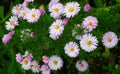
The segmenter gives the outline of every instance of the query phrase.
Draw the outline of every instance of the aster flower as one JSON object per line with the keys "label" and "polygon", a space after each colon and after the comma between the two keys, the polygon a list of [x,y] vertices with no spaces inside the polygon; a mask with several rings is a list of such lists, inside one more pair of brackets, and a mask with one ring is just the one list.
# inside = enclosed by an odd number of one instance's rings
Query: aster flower
{"label": "aster flower", "polygon": [[42,74],[50,74],[50,70],[49,66],[44,64],[44,66],[43,64],[41,68]]}
{"label": "aster flower", "polygon": [[81,48],[87,52],[89,52],[95,50],[97,48],[98,42],[97,38],[94,36],[91,35],[93,34],[87,34],[83,35],[83,36],[80,42],[80,44]]}
{"label": "aster flower", "polygon": [[91,16],[86,16],[88,17],[84,18],[84,20],[82,24],[84,28],[89,30],[90,31],[91,31],[96,28],[97,24],[98,26],[98,21],[95,17]]}
{"label": "aster flower", "polygon": [[63,25],[66,25],[68,23],[68,19],[66,18],[65,17],[62,21]]}
{"label": "aster flower", "polygon": [[55,40],[58,39],[59,39],[59,38],[63,32],[64,28],[64,25],[62,25],[62,20],[55,20],[57,21],[53,22],[49,29],[50,29],[49,34],[50,32],[50,37]]}
{"label": "aster flower", "polygon": [[72,42],[67,43],[64,48],[66,54],[70,57],[77,57],[79,53],[80,50],[78,45],[77,44],[77,43],[70,41]]}
{"label": "aster flower", "polygon": [[17,16],[18,15],[20,10],[21,10],[22,5],[20,4],[17,5],[12,8],[12,14]]}
{"label": "aster flower", "polygon": [[60,17],[63,13],[63,5],[61,3],[57,3],[55,4],[50,7],[49,6],[49,10],[51,13],[50,12],[51,17],[56,18],[60,18]]}
{"label": "aster flower", "polygon": [[30,33],[30,37],[34,38],[35,34],[36,33],[32,32]]}
{"label": "aster flower", "polygon": [[116,46],[118,42],[118,40],[117,35],[113,32],[108,32],[106,33],[105,33],[102,40],[103,44],[106,48],[112,48]]}
{"label": "aster flower", "polygon": [[40,8],[39,10],[42,16],[43,15],[46,13],[44,8]]}
{"label": "aster flower", "polygon": [[12,38],[14,34],[13,30],[12,32],[8,32],[10,33],[4,35],[2,39],[2,42],[5,44],[7,44]]}
{"label": "aster flower", "polygon": [[77,69],[82,72],[86,71],[88,67],[88,62],[87,64],[86,60],[81,60],[83,61],[77,61],[76,66]]}
{"label": "aster flower", "polygon": [[45,56],[42,56],[42,60],[46,65],[49,61],[49,57]]}
{"label": "aster flower", "polygon": [[89,12],[91,8],[89,4],[86,4],[84,7],[84,11],[87,12]]}
{"label": "aster flower", "polygon": [[68,2],[65,7],[64,9],[64,13],[67,18],[73,17],[79,13],[80,9],[80,5],[76,2]]}
{"label": "aster flower", "polygon": [[23,69],[27,70],[31,69],[31,61],[26,60],[26,58],[24,58],[22,62],[21,61],[22,67]]}
{"label": "aster flower", "polygon": [[10,17],[9,21],[6,22],[7,26],[6,24],[6,29],[9,30],[13,30],[18,24],[18,20],[17,22],[18,18],[15,16],[11,16],[11,19]]}
{"label": "aster flower", "polygon": [[27,20],[30,24],[31,23],[37,22],[41,14],[39,10],[34,8],[34,9],[29,10],[28,14],[27,15]]}
{"label": "aster flower", "polygon": [[16,61],[19,63],[21,63],[23,59],[22,55],[19,53],[17,54],[16,55]]}
{"label": "aster flower", "polygon": [[33,72],[38,73],[40,72],[40,66],[37,61],[33,61],[31,64],[31,68]]}
{"label": "aster flower", "polygon": [[51,70],[56,70],[60,69],[63,65],[63,61],[61,57],[55,55],[51,57],[50,58],[49,63],[48,64]]}
{"label": "aster flower", "polygon": [[25,7],[27,7],[29,3],[29,1],[28,0],[24,0],[23,4],[21,4]]}
{"label": "aster flower", "polygon": [[27,19],[28,16],[27,15],[29,11],[29,9],[27,8],[22,8],[19,12],[18,17],[20,18]]}

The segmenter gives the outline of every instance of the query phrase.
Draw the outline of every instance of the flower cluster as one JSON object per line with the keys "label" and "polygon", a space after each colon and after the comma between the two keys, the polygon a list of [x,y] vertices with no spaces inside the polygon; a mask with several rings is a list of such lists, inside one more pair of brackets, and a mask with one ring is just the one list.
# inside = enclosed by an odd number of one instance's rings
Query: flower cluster
{"label": "flower cluster", "polygon": [[[8,31],[13,31],[20,24],[18,22],[19,19],[27,20],[27,22],[29,22],[29,23],[34,23],[37,22],[41,15],[45,14],[45,11],[44,8],[39,8],[39,9],[32,8],[32,9],[28,8],[28,5],[30,2],[33,2],[34,0],[24,0],[24,2],[22,4],[18,4],[12,8],[12,14],[14,15],[9,18],[9,21],[6,22],[7,25],[5,26],[7,31],[8,30]],[[3,41],[8,41],[5,43],[5,42],[3,42],[5,44],[8,43],[12,36],[11,37],[10,36],[7,36],[7,38],[4,38],[4,40]],[[10,37],[9,40],[8,37]],[[5,35],[4,37],[6,37]],[[5,40],[5,39],[7,39],[7,40]]]}
{"label": "flower cluster", "polygon": [[51,56],[50,58],[46,56],[47,55],[42,56],[42,62],[44,63],[40,68],[39,62],[38,62],[32,59],[34,58],[32,54],[27,51],[26,51],[24,55],[23,55],[19,53],[16,54],[16,61],[20,64],[22,65],[22,69],[27,70],[31,70],[36,73],[39,73],[41,70],[42,74],[50,74],[51,70],[56,70],[61,69],[62,65],[63,67],[63,62],[62,58],[56,55]]}

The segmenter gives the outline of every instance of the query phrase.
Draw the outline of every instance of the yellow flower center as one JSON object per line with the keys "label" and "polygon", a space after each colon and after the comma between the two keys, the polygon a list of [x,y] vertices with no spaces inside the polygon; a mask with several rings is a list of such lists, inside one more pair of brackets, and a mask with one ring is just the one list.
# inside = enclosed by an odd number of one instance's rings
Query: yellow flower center
{"label": "yellow flower center", "polygon": [[31,15],[33,19],[34,18],[35,18],[36,15],[34,13]]}
{"label": "yellow flower center", "polygon": [[60,28],[59,25],[56,25],[55,28],[57,30]]}
{"label": "yellow flower center", "polygon": [[74,50],[74,48],[70,48],[70,51],[73,52]]}
{"label": "yellow flower center", "polygon": [[69,9],[69,12],[73,12],[74,10],[73,6],[72,8],[71,6]]}
{"label": "yellow flower center", "polygon": [[11,26],[15,24],[14,23],[13,21],[10,21],[10,24]]}
{"label": "yellow flower center", "polygon": [[90,46],[92,43],[92,41],[91,40],[87,40],[86,43],[86,44]]}
{"label": "yellow flower center", "polygon": [[22,62],[26,65],[29,63],[27,62],[29,61],[25,60]]}
{"label": "yellow flower center", "polygon": [[23,11],[22,16],[25,16],[27,14],[24,12]]}
{"label": "yellow flower center", "polygon": [[112,39],[110,38],[108,38],[108,42],[112,42]]}
{"label": "yellow flower center", "polygon": [[55,60],[53,63],[55,64],[53,65],[57,65],[58,63],[59,62]]}
{"label": "yellow flower center", "polygon": [[88,25],[91,26],[94,24],[90,21],[89,23],[88,21]]}
{"label": "yellow flower center", "polygon": [[38,67],[35,65],[33,65],[33,68],[36,69]]}
{"label": "yellow flower center", "polygon": [[54,11],[57,12],[60,10],[57,8],[55,8]]}
{"label": "yellow flower center", "polygon": [[19,9],[18,5],[16,8],[16,11],[20,10]]}

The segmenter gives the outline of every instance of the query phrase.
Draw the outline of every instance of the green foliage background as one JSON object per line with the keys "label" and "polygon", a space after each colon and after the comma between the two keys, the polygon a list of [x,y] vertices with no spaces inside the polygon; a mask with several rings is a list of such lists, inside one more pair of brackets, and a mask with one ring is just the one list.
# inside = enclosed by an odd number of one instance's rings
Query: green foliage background
{"label": "green foliage background", "polygon": [[[41,57],[44,55],[50,56],[54,55],[58,55],[62,57],[64,61],[64,65],[62,69],[58,71],[52,71],[52,74],[78,74],[120,74],[120,46],[120,41],[118,44],[115,48],[109,50],[109,52],[105,51],[105,49],[101,42],[103,34],[106,32],[111,31],[115,32],[119,37],[120,35],[120,0],[74,0],[80,3],[81,9],[78,15],[73,18],[71,18],[70,17],[69,22],[65,27],[65,28],[64,32],[59,40],[52,40],[49,36],[49,27],[51,24],[51,23],[55,21],[51,16],[50,18],[50,14],[48,11],[48,5],[47,5],[49,1],[45,1],[35,0],[36,1],[30,4],[30,8],[33,7],[38,8],[40,4],[44,3],[45,5],[46,14],[41,17],[40,18],[37,23],[29,23],[25,20],[19,20],[19,25],[15,30],[15,34],[11,41],[6,45],[5,46],[2,42],[2,38],[4,34],[8,33],[5,28],[5,21],[7,21],[12,14],[11,15],[11,10],[13,6],[24,1],[19,0],[12,0],[14,1],[7,0],[3,0],[5,1],[1,2],[0,9],[0,74],[35,74],[30,71],[24,71],[21,67],[21,65],[16,62],[15,59],[15,54],[19,52],[23,54],[27,50],[31,52],[36,60],[41,64]],[[76,39],[72,37],[72,30],[75,24],[81,24],[84,18],[90,15],[95,16],[98,20],[99,22],[97,28],[91,32],[93,35],[97,37],[99,41],[99,45],[97,49],[95,51],[88,53],[84,51],[80,48],[81,49],[78,57],[76,58],[71,58],[67,56],[64,52],[64,45],[70,41],[74,41],[78,43],[79,45],[79,41],[75,40]],[[34,38],[29,39],[29,41],[25,43],[21,42],[20,39],[21,30],[26,29],[28,29],[27,28],[32,30],[36,34]],[[77,60],[82,60],[80,59],[85,59],[88,61],[89,65],[89,66],[88,70],[83,73],[79,72],[75,67],[75,64]],[[90,12],[88,13],[84,12],[83,9],[84,5],[89,2],[91,4],[92,8]],[[61,0],[61,1],[64,5],[66,2],[73,1],[73,0]],[[115,69],[115,65],[118,64],[118,69]],[[6,8],[7,3],[10,6]],[[45,49],[44,46],[48,47],[48,49]]]}

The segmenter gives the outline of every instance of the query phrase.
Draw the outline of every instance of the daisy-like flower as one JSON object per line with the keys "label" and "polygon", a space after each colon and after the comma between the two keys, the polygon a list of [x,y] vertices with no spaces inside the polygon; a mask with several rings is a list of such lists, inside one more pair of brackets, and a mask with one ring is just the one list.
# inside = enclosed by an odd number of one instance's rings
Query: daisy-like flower
{"label": "daisy-like flower", "polygon": [[13,14],[17,16],[18,15],[20,10],[21,10],[22,5],[20,4],[17,5],[12,8],[12,14]]}
{"label": "daisy-like flower", "polygon": [[42,74],[50,74],[50,70],[49,66],[44,64],[44,66],[43,64],[41,68]]}
{"label": "daisy-like flower", "polygon": [[49,61],[49,57],[45,56],[42,56],[42,60],[46,65]]}
{"label": "daisy-like flower", "polygon": [[80,5],[76,2],[68,2],[65,7],[64,10],[64,14],[65,14],[67,18],[73,17],[79,13],[80,9]]}
{"label": "daisy-like flower", "polygon": [[55,55],[51,57],[50,58],[49,63],[48,64],[51,70],[56,70],[60,69],[63,65],[63,61],[61,57]]}
{"label": "daisy-like flower", "polygon": [[97,39],[94,35],[93,37],[92,34],[87,34],[83,35],[81,40],[80,43],[81,48],[87,52],[88,52],[92,51],[96,49],[98,44],[97,45],[98,41]]}
{"label": "daisy-like flower", "polygon": [[27,21],[31,23],[37,22],[41,14],[39,10],[37,9],[32,9],[31,11],[30,9],[27,15]]}
{"label": "daisy-like flower", "polygon": [[37,61],[33,61],[31,65],[32,65],[31,68],[33,72],[38,73],[40,72],[40,66]]}
{"label": "daisy-like flower", "polygon": [[104,46],[107,48],[112,48],[116,46],[118,42],[118,40],[117,35],[113,32],[108,32],[104,34],[103,39],[102,41]]}
{"label": "daisy-like flower", "polygon": [[27,14],[29,11],[29,9],[28,8],[24,8],[22,9],[21,9],[18,15],[19,18],[27,19]]}
{"label": "daisy-like flower", "polygon": [[55,20],[57,21],[53,22],[49,29],[50,29],[49,34],[50,32],[50,37],[55,40],[58,39],[59,39],[59,38],[63,32],[64,29],[64,25],[62,24],[62,20]]}
{"label": "daisy-like flower", "polygon": [[49,6],[49,10],[51,13],[50,12],[51,17],[56,18],[60,18],[60,17],[63,13],[63,5],[61,3],[57,3],[55,4],[50,7]]}
{"label": "daisy-like flower", "polygon": [[10,17],[9,21],[6,22],[7,26],[6,24],[6,29],[9,30],[13,30],[18,24],[18,20],[17,22],[18,18],[15,16],[11,16],[11,19]]}
{"label": "daisy-like flower", "polygon": [[77,43],[70,41],[72,42],[67,43],[64,48],[66,54],[70,57],[77,57],[79,53],[80,50],[78,45],[77,44]]}
{"label": "daisy-like flower", "polygon": [[76,66],[76,67],[79,71],[84,72],[86,69],[87,71],[88,66],[88,62],[87,64],[86,60],[81,60],[83,61],[77,61]]}
{"label": "daisy-like flower", "polygon": [[27,58],[23,59],[22,63],[21,61],[22,67],[23,69],[28,70],[31,68],[31,61],[26,60],[26,59]]}
{"label": "daisy-like flower", "polygon": [[85,12],[89,12],[91,8],[89,3],[84,6],[84,10]]}
{"label": "daisy-like flower", "polygon": [[19,63],[21,63],[23,59],[22,55],[19,53],[17,54],[16,55],[16,61]]}
{"label": "daisy-like flower", "polygon": [[86,16],[88,17],[84,18],[84,20],[82,24],[84,28],[89,30],[90,31],[91,31],[96,28],[97,24],[98,26],[98,21],[95,17],[91,16]]}

